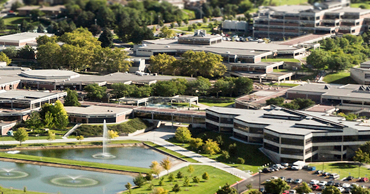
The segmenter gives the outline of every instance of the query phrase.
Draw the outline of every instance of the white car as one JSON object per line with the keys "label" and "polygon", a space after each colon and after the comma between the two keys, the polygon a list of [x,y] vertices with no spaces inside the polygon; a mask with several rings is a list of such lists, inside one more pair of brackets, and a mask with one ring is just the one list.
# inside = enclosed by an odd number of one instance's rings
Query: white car
{"label": "white car", "polygon": [[342,187],[337,187],[340,191],[341,193],[345,191],[346,190]]}
{"label": "white car", "polygon": [[277,176],[273,176],[272,175],[271,180],[278,179],[278,177]]}
{"label": "white car", "polygon": [[298,184],[302,183],[302,179],[297,179],[293,182],[296,184]]}
{"label": "white car", "polygon": [[351,188],[354,186],[360,186],[356,183],[351,183]]}
{"label": "white car", "polygon": [[317,184],[320,186],[325,186],[327,183],[327,181],[322,181]]}
{"label": "white car", "polygon": [[343,183],[342,186],[344,188],[349,188],[351,185],[348,183]]}
{"label": "white car", "polygon": [[310,181],[312,182],[308,183],[311,185],[317,185],[320,181],[314,179]]}

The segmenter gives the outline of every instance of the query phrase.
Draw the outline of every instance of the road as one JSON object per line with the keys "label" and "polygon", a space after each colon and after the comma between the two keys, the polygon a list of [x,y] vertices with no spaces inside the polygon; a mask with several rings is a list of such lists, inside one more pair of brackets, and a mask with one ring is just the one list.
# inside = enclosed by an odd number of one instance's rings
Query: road
{"label": "road", "polygon": [[[168,126],[164,126],[152,131],[142,134],[135,136],[130,137],[126,136],[115,138],[115,140],[131,140],[146,141],[150,141],[154,143],[193,159],[199,162],[203,165],[208,165],[222,170],[239,177],[242,179],[250,178],[251,176],[250,174],[238,169],[229,166],[224,164],[208,158],[194,152],[190,151],[166,141],[168,139],[174,136],[175,132],[175,128]],[[51,141],[46,140],[28,140],[22,143],[25,144],[48,143]],[[170,171],[171,172],[190,164],[195,165],[199,165],[199,163],[185,163],[185,162],[181,164],[173,167]],[[54,143],[58,143],[65,142],[63,143],[72,142],[79,142],[75,139],[57,139],[52,142]],[[104,139],[101,137],[96,137],[92,138],[86,138],[81,141],[86,142],[97,141],[101,141]],[[20,142],[14,141],[1,141],[0,144],[6,145],[17,144]]]}
{"label": "road", "polygon": [[0,13],[0,17],[3,17],[7,15],[8,11],[10,11],[12,4],[18,1],[22,3],[24,2],[21,0],[9,0],[4,4],[4,8],[2,9]]}

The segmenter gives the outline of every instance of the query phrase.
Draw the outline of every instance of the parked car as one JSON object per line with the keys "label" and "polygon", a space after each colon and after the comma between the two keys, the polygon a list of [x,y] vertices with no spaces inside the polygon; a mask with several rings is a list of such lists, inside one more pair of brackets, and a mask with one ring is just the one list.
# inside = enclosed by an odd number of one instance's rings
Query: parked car
{"label": "parked car", "polygon": [[351,188],[355,186],[360,186],[356,183],[352,183],[350,187],[351,187]]}
{"label": "parked car", "polygon": [[338,182],[333,184],[335,185],[333,186],[337,187],[341,187],[342,186],[341,183]]}
{"label": "parked car", "polygon": [[281,163],[282,166],[288,167],[289,165],[289,163]]}
{"label": "parked car", "polygon": [[291,178],[287,178],[286,181],[288,183],[292,183],[293,181],[293,179]]}
{"label": "parked car", "polygon": [[345,179],[349,181],[350,181],[354,179],[354,177],[353,176],[349,176]]}
{"label": "parked car", "polygon": [[326,184],[326,186],[333,186],[334,185],[334,181],[328,181]]}
{"label": "parked car", "polygon": [[344,192],[345,189],[342,187],[336,187],[338,188],[340,192]]}
{"label": "parked car", "polygon": [[312,185],[312,190],[319,190],[320,186],[319,186],[315,184],[316,185]]}
{"label": "parked car", "polygon": [[351,185],[348,183],[343,183],[342,186],[344,188],[349,188]]}
{"label": "parked car", "polygon": [[271,179],[271,180],[278,179],[280,179],[276,176],[272,176]]}
{"label": "parked car", "polygon": [[320,181],[314,179],[310,181],[312,182],[308,183],[311,185],[317,185]]}
{"label": "parked car", "polygon": [[302,183],[302,179],[297,179],[293,182],[296,184],[298,184]]}
{"label": "parked car", "polygon": [[315,170],[315,174],[321,174],[323,172],[321,170],[317,170],[316,172]]}
{"label": "parked car", "polygon": [[322,181],[317,184],[320,186],[325,186],[327,183],[327,181]]}
{"label": "parked car", "polygon": [[320,186],[319,190],[321,190],[321,191],[325,189],[327,187],[324,185],[322,186]]}
{"label": "parked car", "polygon": [[291,190],[290,189],[289,194],[296,194],[296,190]]}
{"label": "parked car", "polygon": [[333,179],[338,179],[340,176],[338,174],[334,173],[332,174],[330,174],[330,178]]}
{"label": "parked car", "polygon": [[368,182],[370,180],[368,179],[369,178],[363,177],[358,181],[361,182]]}
{"label": "parked car", "polygon": [[269,168],[265,168],[261,171],[264,173],[271,173],[271,169]]}
{"label": "parked car", "polygon": [[282,180],[285,181],[285,177],[283,176],[279,178]]}

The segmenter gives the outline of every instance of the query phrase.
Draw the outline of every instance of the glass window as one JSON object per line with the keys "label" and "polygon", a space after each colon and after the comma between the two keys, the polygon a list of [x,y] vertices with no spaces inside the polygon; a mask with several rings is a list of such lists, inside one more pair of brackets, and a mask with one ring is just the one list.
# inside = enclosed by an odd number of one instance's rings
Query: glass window
{"label": "glass window", "polygon": [[294,155],[304,156],[303,155],[303,150],[299,149],[283,148],[281,148],[281,154]]}
{"label": "glass window", "polygon": [[209,114],[206,114],[206,119],[219,123],[219,117]]}
{"label": "glass window", "polygon": [[248,139],[249,137],[249,142],[252,143],[263,143],[263,138],[257,137],[250,137],[249,135]]}
{"label": "glass window", "polygon": [[135,117],[141,118],[152,119],[152,114],[150,113],[136,112],[134,113]]}
{"label": "glass window", "polygon": [[279,147],[266,143],[264,143],[264,148],[274,152],[279,153]]}
{"label": "glass window", "polygon": [[246,141],[248,141],[248,136],[247,136],[234,132],[234,137],[241,140]]}
{"label": "glass window", "polygon": [[221,116],[221,121],[219,122],[229,124],[233,124],[233,118],[222,118]]}
{"label": "glass window", "polygon": [[249,132],[249,128],[250,127],[246,126],[236,123],[234,123],[234,128],[240,130],[244,131]]}
{"label": "glass window", "polygon": [[232,132],[233,128],[229,127],[220,127],[220,132]]}
{"label": "glass window", "polygon": [[205,122],[205,118],[193,117],[193,123],[204,124]]}
{"label": "glass window", "polygon": [[264,134],[263,133],[263,128],[260,128],[250,127],[250,133]]}
{"label": "glass window", "polygon": [[217,131],[218,132],[219,131],[219,127],[215,125],[208,123],[206,123],[206,129],[212,130],[213,131]]}
{"label": "glass window", "polygon": [[342,136],[323,136],[321,137],[313,137],[313,143],[326,142],[341,142],[342,140]]}
{"label": "glass window", "polygon": [[267,133],[264,133],[264,139],[272,141],[276,143],[279,143],[279,137],[277,137]]}
{"label": "glass window", "polygon": [[303,146],[303,142],[304,142],[303,140],[295,139],[285,138],[281,138],[281,144],[296,145]]}
{"label": "glass window", "polygon": [[306,145],[312,143],[312,137],[310,138],[305,140],[306,142],[305,143]]}

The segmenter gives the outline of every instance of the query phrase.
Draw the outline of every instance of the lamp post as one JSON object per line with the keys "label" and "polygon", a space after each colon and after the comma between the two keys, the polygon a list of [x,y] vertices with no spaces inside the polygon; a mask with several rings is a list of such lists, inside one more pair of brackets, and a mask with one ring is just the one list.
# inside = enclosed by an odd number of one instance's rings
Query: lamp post
{"label": "lamp post", "polygon": [[95,23],[96,26],[97,24],[97,19],[94,19]]}
{"label": "lamp post", "polygon": [[259,192],[261,189],[261,171],[260,169],[258,175],[259,173]]}
{"label": "lamp post", "polygon": [[158,25],[160,25],[160,15],[158,15]]}

